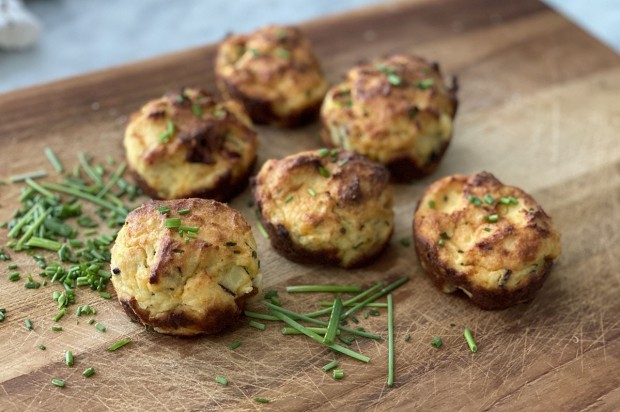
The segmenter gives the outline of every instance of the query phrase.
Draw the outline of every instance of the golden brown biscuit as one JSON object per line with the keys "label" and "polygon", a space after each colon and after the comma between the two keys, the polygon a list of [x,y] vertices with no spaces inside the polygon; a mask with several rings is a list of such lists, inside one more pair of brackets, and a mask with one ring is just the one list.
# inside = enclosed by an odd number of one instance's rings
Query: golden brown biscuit
{"label": "golden brown biscuit", "polygon": [[149,102],[131,117],[125,133],[124,142],[128,164],[138,182],[145,192],[154,198],[167,199],[194,197],[202,197],[225,201],[245,188],[256,159],[257,138],[250,121],[240,104],[232,101],[219,102],[203,90],[186,88],[177,93],[171,93],[161,98]]}
{"label": "golden brown biscuit", "polygon": [[[184,199],[180,200],[150,202],[140,207],[129,214],[123,227],[120,231],[111,252],[112,281],[122,307],[131,318],[161,333],[182,336],[217,333],[235,321],[242,312],[247,298],[257,293],[260,286],[259,262],[256,252],[256,244],[249,225],[240,213],[217,201],[204,199]],[[172,219],[180,218],[181,226]],[[190,211],[178,213],[185,209]]]}
{"label": "golden brown biscuit", "polygon": [[393,231],[392,191],[389,185],[389,173],[384,167],[358,154],[336,150],[323,149],[318,151],[307,151],[278,160],[267,160],[253,182],[254,194],[261,219],[270,236],[272,246],[282,255],[291,260],[299,262],[339,265],[346,268],[363,265],[377,257],[384,249]]}
{"label": "golden brown biscuit", "polygon": [[438,65],[413,56],[395,55],[388,58],[378,60],[372,64],[359,65],[348,72],[345,81],[329,90],[321,108],[322,136],[324,143],[331,147],[339,147],[362,154],[387,166],[395,181],[407,181],[430,174],[436,169],[451,139],[454,119],[457,110],[456,83],[455,78],[450,86],[445,85]]}
{"label": "golden brown biscuit", "polygon": [[449,293],[461,290],[477,305],[484,309],[501,309],[533,299],[535,292],[541,287],[550,271],[554,260],[560,255],[560,235],[553,225],[551,219],[532,197],[520,189],[502,184],[490,173],[483,172],[468,176],[457,175],[444,178],[430,185],[418,203],[413,222],[414,236],[417,255],[423,268],[440,290]]}
{"label": "golden brown biscuit", "polygon": [[218,86],[223,95],[242,103],[253,120],[258,123],[274,124],[289,127],[300,125],[316,117],[322,100],[327,90],[327,84],[311,46],[300,30],[294,27],[276,26],[268,26],[248,35],[234,35],[227,38],[220,45],[216,59],[216,74]]}

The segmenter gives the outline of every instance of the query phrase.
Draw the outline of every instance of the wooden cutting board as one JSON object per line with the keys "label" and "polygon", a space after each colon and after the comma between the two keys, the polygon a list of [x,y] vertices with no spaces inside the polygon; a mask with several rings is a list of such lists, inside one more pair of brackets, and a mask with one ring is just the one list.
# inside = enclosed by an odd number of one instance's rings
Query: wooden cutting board
{"label": "wooden cutting board", "polygon": [[[263,333],[247,325],[247,318],[220,336],[181,340],[152,333],[128,321],[115,300],[105,300],[85,289],[78,293],[78,304],[90,304],[98,310],[97,320],[108,327],[104,334],[71,314],[60,321],[64,332],[50,331],[56,309],[50,295],[57,285],[26,291],[22,282],[8,282],[6,263],[0,261],[0,306],[7,309],[7,319],[0,324],[0,411],[45,410],[310,410],[318,408],[349,410],[617,410],[620,404],[620,161],[620,57],[538,1],[453,0],[389,4],[301,25],[313,42],[329,79],[334,84],[355,62],[397,51],[412,52],[440,62],[445,72],[458,75],[461,87],[455,137],[438,171],[427,179],[395,187],[396,230],[388,250],[374,265],[354,271],[292,264],[275,253],[255,229],[266,287],[280,291],[284,306],[307,311],[327,296],[289,296],[282,290],[286,285],[310,283],[371,283],[389,274],[410,275],[411,281],[395,292],[396,384],[392,389],[386,386],[387,341],[356,340],[351,348],[373,358],[368,365],[338,356],[305,338],[280,335],[280,325],[270,324]],[[399,239],[411,236],[412,213],[417,199],[429,182],[452,173],[467,173],[488,170],[505,182],[525,188],[543,205],[561,231],[563,253],[544,287],[532,303],[498,312],[483,312],[464,300],[437,292],[419,267],[412,247],[401,246]],[[52,146],[66,165],[75,164],[78,151],[123,159],[121,140],[128,115],[146,101],[185,84],[214,88],[212,68],[215,46],[207,46],[119,68],[0,95],[0,178],[41,168],[52,170],[43,154],[43,147]],[[295,131],[261,127],[259,163],[304,149],[321,147],[316,124]],[[7,221],[17,206],[18,185],[0,186],[0,221]],[[337,382],[319,369],[333,358],[339,359],[347,377]],[[387,336],[385,311],[361,323],[368,329]],[[247,191],[231,203],[255,222]],[[473,329],[480,351],[471,354],[462,336],[463,326]],[[30,256],[12,254],[24,273],[38,273]],[[131,337],[134,343],[110,354],[105,348],[122,337]],[[74,351],[76,365],[69,369],[64,363],[64,350]],[[429,345],[434,336],[442,336],[445,346],[438,350]],[[52,377],[67,380],[64,390],[50,385]],[[216,374],[230,379],[227,388],[213,382]],[[88,367],[95,367],[97,374],[88,380],[80,374]],[[244,344],[233,352],[226,346],[237,338]],[[33,332],[23,328],[26,317],[35,323]],[[271,400],[267,406],[254,402],[257,395]],[[6,230],[0,231],[0,244],[6,244]]]}

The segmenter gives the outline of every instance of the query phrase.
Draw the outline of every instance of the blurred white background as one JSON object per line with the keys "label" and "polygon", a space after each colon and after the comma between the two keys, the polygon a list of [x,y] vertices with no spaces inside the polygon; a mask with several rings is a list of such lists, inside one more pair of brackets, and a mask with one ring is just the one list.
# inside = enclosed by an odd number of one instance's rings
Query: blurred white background
{"label": "blurred white background", "polygon": [[[43,28],[39,42],[30,49],[18,51],[0,50],[0,93],[32,85],[131,62],[161,54],[219,41],[227,32],[247,32],[269,23],[294,23],[381,2],[378,0],[143,0],[26,0],[25,5],[42,22]],[[615,49],[620,52],[620,0],[544,0],[551,6],[557,9]]]}

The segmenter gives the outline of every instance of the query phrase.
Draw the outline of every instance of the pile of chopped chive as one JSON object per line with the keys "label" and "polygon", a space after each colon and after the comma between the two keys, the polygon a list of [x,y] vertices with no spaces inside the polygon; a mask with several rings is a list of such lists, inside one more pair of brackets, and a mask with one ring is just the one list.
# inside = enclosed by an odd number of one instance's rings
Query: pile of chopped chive
{"label": "pile of chopped chive", "polygon": [[[24,182],[19,201],[22,207],[13,213],[13,219],[3,225],[8,231],[9,241],[6,246],[16,252],[30,253],[42,271],[38,274],[45,279],[44,284],[61,284],[64,290],[54,292],[53,298],[61,309],[75,302],[75,289],[85,286],[100,293],[103,298],[109,298],[109,294],[104,291],[111,275],[106,266],[110,260],[110,246],[114,242],[117,230],[123,223],[130,209],[123,199],[133,200],[141,194],[137,187],[126,182],[122,177],[126,166],[121,164],[109,172],[103,164],[92,164],[92,158],[80,152],[77,165],[69,172],[63,174],[60,183],[36,180],[48,175],[44,172],[37,172],[10,177],[11,182]],[[45,153],[57,173],[65,172],[65,168],[51,148],[46,148]],[[86,239],[85,237],[99,233],[99,224],[92,216],[96,216],[114,233],[102,234]],[[42,285],[30,276],[24,286],[30,289],[37,289]],[[56,257],[39,255],[32,253],[38,250],[55,252]],[[21,277],[19,271],[9,274],[10,281],[19,281]],[[9,261],[10,255],[1,248],[0,259]],[[92,215],[83,210],[87,204],[96,208]],[[65,312],[59,312],[57,322]]]}

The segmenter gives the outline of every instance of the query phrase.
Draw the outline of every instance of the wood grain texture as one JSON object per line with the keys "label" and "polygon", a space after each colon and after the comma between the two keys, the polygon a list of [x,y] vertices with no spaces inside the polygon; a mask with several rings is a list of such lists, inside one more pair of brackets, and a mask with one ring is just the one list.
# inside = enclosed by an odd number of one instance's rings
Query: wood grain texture
{"label": "wood grain texture", "polygon": [[[78,294],[78,304],[90,304],[98,309],[97,319],[109,328],[104,335],[71,315],[62,320],[63,333],[50,331],[56,307],[50,298],[54,285],[31,291],[6,280],[6,264],[0,261],[0,307],[7,308],[7,319],[0,324],[0,411],[45,410],[310,410],[318,408],[349,410],[617,410],[620,400],[620,281],[617,257],[620,253],[620,161],[620,57],[536,1],[451,0],[391,4],[309,23],[301,26],[314,43],[329,80],[334,84],[353,63],[396,51],[412,52],[440,62],[445,72],[458,75],[462,89],[454,139],[438,171],[427,179],[395,187],[396,230],[387,252],[373,266],[353,271],[293,264],[278,256],[255,229],[266,287],[280,290],[284,304],[301,311],[315,308],[315,297],[285,295],[284,285],[310,283],[371,283],[388,274],[407,274],[413,279],[396,292],[396,386],[386,387],[387,341],[356,340],[353,348],[373,358],[369,365],[342,358],[303,338],[282,336],[274,324],[262,333],[247,326],[247,319],[220,336],[194,339],[177,339],[150,333],[129,322],[115,301],[106,301],[87,291]],[[468,173],[487,169],[506,183],[517,185],[531,193],[546,209],[562,233],[563,254],[534,302],[499,312],[483,312],[462,299],[439,293],[420,270],[412,248],[402,247],[397,240],[411,235],[412,208],[425,187],[433,180],[454,173]],[[121,140],[127,116],[147,100],[186,84],[214,88],[212,66],[215,46],[208,46],[0,96],[0,177],[49,167],[41,148],[52,146],[66,164],[74,164],[77,151],[123,159]],[[294,131],[260,127],[259,164],[270,158],[320,146],[317,124]],[[8,220],[17,203],[18,185],[0,186],[0,221]],[[348,376],[337,382],[319,368],[336,357]],[[477,354],[469,353],[461,333],[464,324],[472,329],[480,346]],[[386,317],[363,319],[365,328],[387,336]],[[247,191],[231,203],[254,222]],[[107,353],[106,347],[124,335],[135,341],[116,353]],[[30,257],[12,254],[19,265],[37,273]],[[77,363],[72,369],[65,366],[63,352],[72,349]],[[434,336],[442,336],[445,346],[438,351],[429,345]],[[49,384],[54,376],[68,381],[63,390]],[[86,367],[94,367],[98,374],[87,380],[80,375]],[[215,375],[226,376],[231,383],[226,388],[214,382]],[[226,345],[238,338],[244,344],[233,353]],[[35,331],[28,331],[22,326],[25,318],[33,319]],[[269,406],[253,402],[255,395],[271,399]],[[0,244],[6,243],[6,231],[0,231]],[[38,342],[46,343],[47,351],[37,349]]]}

